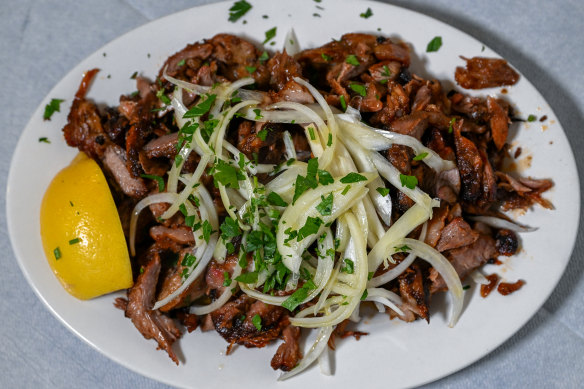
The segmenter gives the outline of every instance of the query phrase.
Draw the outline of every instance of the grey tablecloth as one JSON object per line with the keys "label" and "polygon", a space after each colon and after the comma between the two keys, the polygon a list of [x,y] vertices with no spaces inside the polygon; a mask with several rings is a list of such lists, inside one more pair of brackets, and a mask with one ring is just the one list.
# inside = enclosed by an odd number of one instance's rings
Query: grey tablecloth
{"label": "grey tablecloth", "polygon": [[[19,269],[9,242],[5,219],[5,184],[13,149],[30,115],[50,89],[79,61],[112,39],[148,21],[192,6],[212,2],[203,0],[181,1],[139,0],[78,1],[4,0],[0,2],[0,76],[3,86],[0,120],[3,138],[0,144],[0,198],[3,204],[0,210],[0,312],[0,386],[8,388],[26,387],[67,388],[93,387],[106,388],[130,387],[159,388],[164,385],[138,375],[114,363],[73,335],[53,317],[29,287]],[[394,0],[388,2],[418,11],[446,22],[474,36],[504,56],[531,80],[554,109],[567,133],[576,154],[582,189],[584,166],[584,44],[584,2],[577,0],[478,1],[474,0]],[[579,234],[575,250],[566,272],[552,296],[526,326],[501,347],[471,366],[428,386],[453,388],[538,387],[584,388],[584,235]]]}

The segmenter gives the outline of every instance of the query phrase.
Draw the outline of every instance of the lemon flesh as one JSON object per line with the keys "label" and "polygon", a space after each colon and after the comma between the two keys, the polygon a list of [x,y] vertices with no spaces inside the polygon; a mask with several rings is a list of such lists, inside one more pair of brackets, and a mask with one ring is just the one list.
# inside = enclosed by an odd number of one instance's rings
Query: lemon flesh
{"label": "lemon flesh", "polygon": [[105,178],[98,164],[83,153],[79,153],[71,163],[54,177],[45,194],[41,206],[40,221],[42,241],[46,257],[51,268],[63,287],[72,295],[80,299],[89,299],[118,290],[128,288],[133,285],[131,265],[127,247],[117,209]]}

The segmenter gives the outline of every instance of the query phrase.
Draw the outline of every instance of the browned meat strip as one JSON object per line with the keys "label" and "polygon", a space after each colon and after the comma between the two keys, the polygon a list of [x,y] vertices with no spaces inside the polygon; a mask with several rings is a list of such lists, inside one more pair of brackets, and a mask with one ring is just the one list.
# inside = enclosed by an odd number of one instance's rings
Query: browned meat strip
{"label": "browned meat strip", "polygon": [[461,217],[456,217],[443,229],[440,238],[436,247],[437,251],[444,251],[461,247],[474,243],[478,238],[479,234],[473,231],[468,223]]}
{"label": "browned meat strip", "polygon": [[454,111],[468,116],[475,121],[481,123],[488,122],[489,116],[487,105],[485,99],[459,93],[454,93],[450,98],[452,110]]}
{"label": "browned meat strip", "polygon": [[490,283],[481,285],[480,289],[480,293],[483,298],[486,298],[491,292],[497,284],[499,278],[497,274],[493,274],[486,276],[486,277],[489,282]]}
{"label": "browned meat strip", "polygon": [[508,295],[520,289],[525,283],[523,280],[519,280],[514,283],[500,283],[497,289],[500,294],[504,295]]}
{"label": "browned meat strip", "polygon": [[511,175],[497,171],[496,175],[500,180],[498,183],[499,190],[497,194],[498,198],[502,201],[502,209],[505,211],[512,209],[526,209],[535,203],[537,203],[546,208],[553,209],[553,204],[540,196],[554,185],[550,179],[543,179],[537,180],[529,178],[524,178],[514,179]]}
{"label": "browned meat strip", "polygon": [[[473,244],[448,251],[445,254],[453,266],[460,278],[463,279],[471,272],[488,261],[489,259],[494,258],[498,255],[495,240],[489,236],[481,234]],[[430,271],[429,279],[431,282],[430,292],[433,293],[446,289],[446,285],[443,279],[433,267]]]}
{"label": "browned meat strip", "polygon": [[429,310],[427,302],[427,297],[424,289],[422,273],[418,265],[413,265],[398,277],[400,294],[402,298],[403,302],[400,307],[406,316],[400,317],[405,321],[410,322],[415,320],[417,316],[429,322]]}
{"label": "browned meat strip", "polygon": [[176,147],[178,140],[178,134],[177,132],[169,134],[153,139],[145,145],[143,149],[146,154],[147,158],[159,158],[163,157],[168,158],[174,158],[177,152]]}
{"label": "browned meat strip", "polygon": [[500,255],[510,256],[515,254],[518,248],[519,244],[518,238],[515,232],[505,229],[500,229],[497,233],[495,237],[496,242],[496,246]]}
{"label": "browned meat strip", "polygon": [[466,62],[466,68],[456,67],[455,78],[457,83],[466,89],[480,89],[508,85],[513,85],[519,80],[519,74],[508,65],[507,61],[502,59],[478,57],[474,57],[470,59],[462,57]]}
{"label": "browned meat strip", "polygon": [[278,348],[271,361],[271,365],[274,370],[279,369],[283,371],[289,371],[297,365],[298,361],[303,357],[298,343],[301,333],[299,327],[288,325],[282,332],[282,337],[284,341]]}
{"label": "browned meat strip", "polygon": [[[179,73],[184,72],[188,69],[198,69],[202,63],[204,61],[209,58],[213,51],[213,46],[208,43],[196,43],[192,44],[188,44],[185,48],[168,58],[162,67],[159,76],[162,79],[162,72],[166,67],[167,73],[171,76],[177,76]],[[179,64],[184,60],[184,65],[179,67]]]}
{"label": "browned meat strip", "polygon": [[124,194],[134,198],[141,198],[147,194],[148,190],[142,178],[136,178],[131,175],[127,168],[125,151],[116,145],[109,145],[106,149],[102,161],[105,169],[109,172]]}
{"label": "browned meat strip", "polygon": [[[267,305],[244,294],[237,299],[226,304],[210,314],[216,330],[230,345],[236,344],[241,344],[247,347],[263,347],[272,340],[277,338],[281,332],[288,324],[288,320],[284,308],[275,306]],[[257,330],[252,322],[252,318],[257,314],[261,319],[261,330]]]}
{"label": "browned meat strip", "polygon": [[440,207],[433,210],[433,217],[428,221],[426,238],[424,242],[433,247],[435,247],[439,240],[445,225],[446,218],[448,215],[449,208],[447,204],[442,203]]}
{"label": "browned meat strip", "polygon": [[[411,175],[410,152],[408,147],[400,145],[392,145],[387,151],[387,160],[399,170],[401,174]],[[414,201],[411,199],[401,191],[393,191],[393,195],[395,199],[395,205],[400,212],[404,212],[414,205]]]}
{"label": "browned meat strip", "polygon": [[489,96],[487,99],[487,104],[489,116],[490,116],[489,123],[491,130],[493,141],[498,150],[501,150],[506,141],[508,134],[508,126],[510,121],[506,111],[505,111],[497,101],[497,100]]}
{"label": "browned meat strip", "polygon": [[182,335],[172,320],[158,311],[151,311],[152,307],[161,266],[159,253],[152,250],[150,262],[144,268],[143,273],[139,275],[134,285],[128,292],[128,301],[125,313],[126,317],[130,318],[137,329],[147,339],[155,339],[158,343],[159,348],[164,349],[172,360],[178,365],[178,359],[172,349],[172,343]]}
{"label": "browned meat strip", "polygon": [[278,52],[267,62],[267,66],[270,73],[270,79],[269,83],[271,87],[278,91],[284,88],[287,83],[293,80],[294,77],[301,77],[302,73],[302,69],[299,63],[284,50],[283,52]]}
{"label": "browned meat strip", "polygon": [[72,147],[76,147],[87,154],[94,159],[98,159],[104,154],[108,138],[102,127],[101,118],[97,106],[84,98],[92,81],[99,69],[93,69],[85,73],[75,96],[68,118],[68,122],[63,129],[65,139],[68,145]]}
{"label": "browned meat strip", "polygon": [[482,191],[482,180],[483,162],[475,144],[467,138],[459,134],[464,120],[460,120],[455,123],[454,128],[454,134],[456,150],[457,164],[460,174],[462,185],[462,199],[469,202],[474,203],[481,197]]}
{"label": "browned meat strip", "polygon": [[[161,300],[172,294],[174,292],[180,287],[187,276],[188,275],[182,273],[188,268],[182,264],[185,254],[192,252],[192,248],[188,248],[182,251],[175,266],[168,269],[164,274],[158,295],[156,300]],[[204,275],[202,273],[198,278],[191,283],[187,288],[176,297],[165,305],[160,307],[160,311],[165,312],[182,307],[187,306],[200,297],[203,296],[207,288]]]}

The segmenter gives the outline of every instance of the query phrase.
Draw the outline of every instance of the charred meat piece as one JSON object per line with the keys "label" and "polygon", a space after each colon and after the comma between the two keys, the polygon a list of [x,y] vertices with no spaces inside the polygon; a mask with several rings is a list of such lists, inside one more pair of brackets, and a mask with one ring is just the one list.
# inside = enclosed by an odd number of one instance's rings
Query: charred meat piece
{"label": "charred meat piece", "polygon": [[178,359],[172,349],[172,343],[182,335],[173,320],[158,311],[152,311],[158,279],[161,267],[160,256],[157,251],[152,251],[150,256],[151,260],[144,268],[143,273],[139,275],[133,287],[128,292],[128,300],[124,315],[129,318],[141,334],[147,339],[155,339],[158,343],[159,348],[164,349],[172,360],[178,365]]}
{"label": "charred meat piece", "polygon": [[439,240],[436,247],[437,251],[444,251],[461,247],[474,243],[478,238],[479,234],[472,230],[469,224],[461,217],[456,217],[443,229]]}
{"label": "charred meat piece", "polygon": [[466,68],[460,67],[456,67],[455,78],[457,83],[466,89],[480,89],[508,85],[514,85],[519,79],[519,74],[508,65],[506,60],[494,58],[474,57],[470,59],[462,57],[466,62]]}
{"label": "charred meat piece", "polygon": [[402,319],[407,322],[414,321],[417,316],[429,322],[429,310],[427,302],[427,297],[424,288],[422,273],[418,265],[412,265],[403,273],[398,278],[400,295],[401,295],[403,302],[400,307],[405,315]]}
{"label": "charred meat piece", "polygon": [[514,283],[500,283],[497,289],[500,294],[504,295],[508,295],[520,289],[525,283],[523,280],[519,280]]}
{"label": "charred meat piece", "polygon": [[507,112],[503,108],[497,101],[497,100],[489,96],[487,99],[487,104],[489,116],[490,116],[489,123],[491,130],[493,141],[498,150],[501,150],[506,141],[508,134],[508,126],[510,122]]}
{"label": "charred meat piece", "polygon": [[504,229],[500,229],[497,233],[495,237],[496,242],[496,246],[500,255],[509,256],[514,255],[518,249],[519,243],[516,233],[510,230]]}
{"label": "charred meat piece", "polygon": [[475,202],[482,196],[482,175],[484,165],[482,159],[476,146],[472,141],[460,134],[460,130],[463,124],[464,120],[460,120],[455,123],[454,128],[454,134],[456,150],[457,164],[460,174],[462,185],[462,199],[471,203]]}
{"label": "charred meat piece", "polygon": [[105,150],[102,160],[103,165],[110,174],[123,193],[128,196],[135,198],[141,198],[147,194],[148,189],[141,177],[135,178],[127,168],[127,158],[126,153],[123,149],[116,145],[110,144]]}
{"label": "charred meat piece", "polygon": [[290,371],[297,365],[298,361],[303,357],[298,343],[301,333],[299,327],[289,325],[284,328],[281,334],[284,341],[278,348],[271,361],[271,367],[275,370],[279,369],[283,371]]}
{"label": "charred meat piece", "polygon": [[498,282],[499,278],[497,274],[492,274],[485,277],[490,282],[487,284],[481,285],[480,289],[480,293],[483,298],[486,298],[491,292],[494,289]]}

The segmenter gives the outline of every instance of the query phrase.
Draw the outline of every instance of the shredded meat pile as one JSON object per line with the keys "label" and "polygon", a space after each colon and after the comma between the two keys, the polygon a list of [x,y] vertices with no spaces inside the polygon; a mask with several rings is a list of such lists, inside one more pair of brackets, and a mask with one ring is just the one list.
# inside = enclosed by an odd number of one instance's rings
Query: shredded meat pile
{"label": "shredded meat pile", "polygon": [[[376,127],[412,136],[447,160],[455,162],[457,169],[437,175],[423,163],[413,160],[414,152],[406,146],[393,145],[384,155],[402,174],[415,176],[423,190],[442,201],[428,224],[426,243],[443,253],[463,279],[477,268],[501,255],[513,255],[519,247],[518,238],[512,231],[492,228],[470,220],[469,215],[505,216],[500,211],[528,208],[537,203],[549,209],[553,205],[540,196],[553,185],[551,181],[520,177],[502,170],[506,159],[510,158],[507,138],[513,114],[510,104],[503,99],[474,97],[459,91],[445,91],[437,80],[427,80],[409,72],[410,53],[407,45],[385,37],[354,33],[342,36],[340,40],[290,56],[284,50],[266,58],[254,44],[233,35],[223,34],[192,44],[168,58],[155,81],[137,77],[137,94],[122,96],[118,106],[101,110],[84,96],[97,70],[87,72],[76,95],[64,132],[67,143],[85,152],[102,166],[112,188],[126,232],[130,211],[136,202],[157,190],[156,181],[143,179],[144,174],[164,175],[176,156],[177,130],[172,111],[158,97],[165,93],[169,94],[174,88],[163,76],[164,68],[169,76],[206,86],[250,76],[256,80],[255,89],[264,92],[264,104],[279,101],[314,102],[312,95],[293,79],[298,76],[308,80],[322,93],[329,104],[340,109],[346,104],[360,111],[364,121]],[[140,218],[137,239],[137,255],[133,260],[135,284],[127,293],[127,299],[117,299],[116,304],[147,339],[153,339],[178,364],[172,345],[181,335],[177,321],[192,331],[200,324],[203,330],[215,329],[232,346],[261,347],[278,338],[284,339],[271,362],[273,369],[291,370],[302,356],[298,344],[300,329],[290,325],[287,309],[264,304],[238,291],[222,308],[204,317],[191,316],[186,309],[194,301],[210,303],[223,293],[225,275],[232,275],[238,257],[230,256],[222,263],[213,261],[198,279],[172,301],[157,310],[152,310],[153,302],[169,295],[181,285],[184,258],[195,246],[193,234],[180,213],[162,222],[158,219],[168,207],[167,203],[150,205],[150,214]],[[285,160],[283,131],[291,133],[299,160],[308,160],[312,155],[301,126],[294,124],[271,124],[268,137],[257,136],[266,125],[236,117],[229,126],[227,137],[245,155],[262,163],[279,163]],[[432,294],[446,289],[441,276],[424,262],[416,260],[400,277],[384,286],[402,296],[403,320],[429,319],[428,306]],[[456,68],[456,80],[464,88],[482,88],[515,84],[519,76],[503,59],[467,58],[466,68]],[[399,191],[392,189],[393,219],[398,219],[414,202]],[[220,218],[226,215],[211,176],[204,174],[202,181],[214,198]],[[200,158],[193,152],[183,167],[183,172],[193,172]],[[184,91],[183,102],[189,107],[197,103],[199,98]],[[261,330],[251,322],[257,314],[261,319]],[[377,275],[390,269],[378,269]]]}

